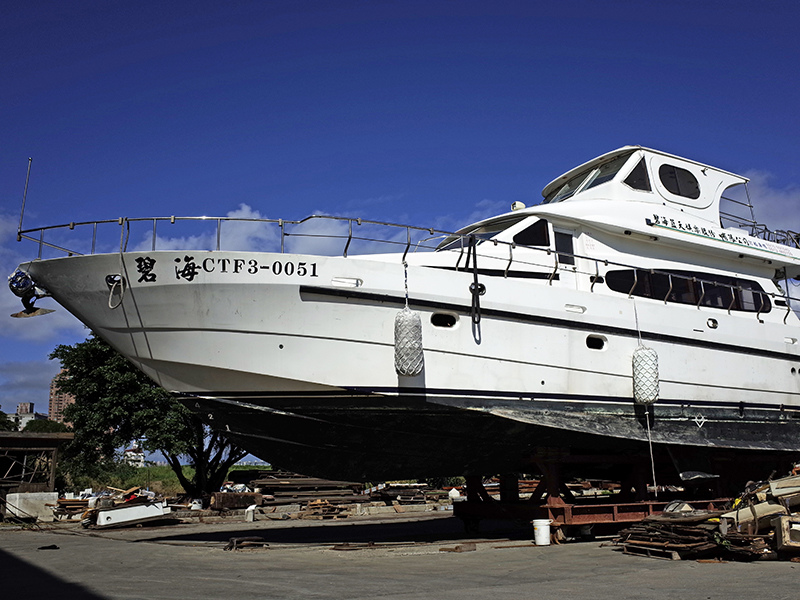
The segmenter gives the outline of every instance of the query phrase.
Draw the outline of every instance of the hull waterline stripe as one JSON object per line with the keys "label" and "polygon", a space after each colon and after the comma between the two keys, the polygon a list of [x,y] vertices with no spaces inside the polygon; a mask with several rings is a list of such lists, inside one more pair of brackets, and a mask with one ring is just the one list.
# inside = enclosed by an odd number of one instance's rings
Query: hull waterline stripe
{"label": "hull waterline stripe", "polygon": [[[613,397],[594,395],[568,394],[539,394],[527,392],[471,390],[460,389],[412,388],[385,387],[381,388],[355,388],[348,388],[349,393],[340,391],[322,392],[262,392],[208,391],[191,393],[173,392],[178,396],[221,399],[285,399],[328,400],[338,398],[371,400],[399,397],[425,402],[430,397],[483,400],[515,400],[523,402],[557,402],[625,405],[634,405],[634,397]],[[798,412],[800,407],[783,404],[759,404],[735,401],[693,400],[660,398],[656,404],[694,408],[698,407]]]}
{"label": "hull waterline stripe", "polygon": [[[601,333],[637,338],[639,334],[635,329],[572,321],[564,319],[527,314],[488,308],[481,306],[481,316],[492,317],[526,323],[539,324],[574,330],[583,330],[590,334]],[[645,339],[679,345],[690,346],[748,355],[795,361],[800,362],[800,356],[788,353],[702,340],[696,340],[653,332],[641,331],[641,337]],[[393,304],[401,308],[405,305],[405,298],[374,293],[307,286],[300,286],[300,295],[314,295],[340,298],[344,300],[365,300],[383,305]],[[443,310],[469,315],[471,309],[464,305],[409,298],[408,305],[413,308]]]}

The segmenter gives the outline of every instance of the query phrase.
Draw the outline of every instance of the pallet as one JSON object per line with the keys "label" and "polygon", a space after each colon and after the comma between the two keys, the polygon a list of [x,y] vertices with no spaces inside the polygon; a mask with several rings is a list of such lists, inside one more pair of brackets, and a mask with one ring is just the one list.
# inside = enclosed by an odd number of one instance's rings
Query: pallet
{"label": "pallet", "polygon": [[633,555],[672,560],[681,560],[681,556],[677,551],[668,549],[643,546],[638,546],[634,544],[623,544],[623,553]]}

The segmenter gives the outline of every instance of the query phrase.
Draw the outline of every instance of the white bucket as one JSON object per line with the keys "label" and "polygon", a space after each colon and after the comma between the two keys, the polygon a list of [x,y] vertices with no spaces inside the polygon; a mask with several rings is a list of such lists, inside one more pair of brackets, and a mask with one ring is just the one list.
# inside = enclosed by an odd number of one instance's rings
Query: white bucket
{"label": "white bucket", "polygon": [[550,545],[550,528],[551,520],[547,519],[537,519],[532,521],[534,529],[534,537],[535,545],[540,546],[545,546]]}

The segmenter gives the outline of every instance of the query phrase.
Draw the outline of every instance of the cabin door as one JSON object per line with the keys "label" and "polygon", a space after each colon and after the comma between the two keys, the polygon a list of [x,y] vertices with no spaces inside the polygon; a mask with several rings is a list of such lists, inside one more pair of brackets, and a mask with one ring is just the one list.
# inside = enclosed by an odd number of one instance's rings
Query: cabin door
{"label": "cabin door", "polygon": [[575,242],[576,238],[575,231],[571,230],[553,227],[553,247],[558,264],[558,274],[561,287],[576,288],[576,271],[577,261],[575,247]]}

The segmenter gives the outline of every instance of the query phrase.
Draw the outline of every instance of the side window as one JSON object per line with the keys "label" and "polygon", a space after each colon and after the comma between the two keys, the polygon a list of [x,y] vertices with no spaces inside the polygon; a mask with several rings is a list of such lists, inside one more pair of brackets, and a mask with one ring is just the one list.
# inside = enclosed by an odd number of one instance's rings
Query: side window
{"label": "side window", "polygon": [[533,224],[516,234],[513,238],[513,242],[518,245],[525,246],[533,246],[550,247],[550,238],[548,228],[548,223],[545,219],[540,219]]}
{"label": "side window", "polygon": [[573,237],[571,233],[554,231],[555,243],[555,248],[558,255],[559,263],[573,265],[575,264],[573,245]]}
{"label": "side window", "polygon": [[665,164],[659,168],[659,177],[661,182],[668,191],[675,195],[692,199],[698,199],[700,196],[699,183],[692,173],[685,169]]}
{"label": "side window", "polygon": [[640,269],[608,270],[605,278],[607,286],[614,291],[635,296],[682,304],[694,305],[747,312],[769,312],[772,307],[768,296],[757,282],[726,276],[684,271],[654,272]]}
{"label": "side window", "polygon": [[623,182],[633,189],[651,192],[651,186],[644,158],[642,158]]}

